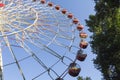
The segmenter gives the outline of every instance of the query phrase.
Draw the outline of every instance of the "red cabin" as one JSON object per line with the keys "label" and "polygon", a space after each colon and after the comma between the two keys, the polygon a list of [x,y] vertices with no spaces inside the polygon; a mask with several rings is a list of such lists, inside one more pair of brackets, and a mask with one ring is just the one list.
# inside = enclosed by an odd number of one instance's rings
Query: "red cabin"
{"label": "red cabin", "polygon": [[61,12],[64,14],[66,14],[67,10],[65,9],[64,8]]}
{"label": "red cabin", "polygon": [[70,74],[73,78],[74,77],[78,76],[81,70],[81,69],[78,64],[74,63],[71,63],[69,67],[68,74],[69,72],[69,76]]}
{"label": "red cabin", "polygon": [[54,3],[50,2],[49,1],[48,6],[52,7],[54,5],[52,4]]}
{"label": "red cabin", "polygon": [[76,57],[76,59],[80,61],[84,61],[86,59],[87,55],[88,54],[84,54],[78,53]]}
{"label": "red cabin", "polygon": [[84,27],[82,25],[78,24],[77,26],[77,30],[81,31]]}
{"label": "red cabin", "polygon": [[56,5],[55,8],[56,10],[60,10],[60,6],[58,5]]}
{"label": "red cabin", "polygon": [[40,0],[41,3],[44,4],[46,3],[46,0]]}
{"label": "red cabin", "polygon": [[86,49],[88,45],[89,44],[85,41],[83,40],[81,41],[79,46],[84,49]]}
{"label": "red cabin", "polygon": [[78,35],[82,38],[87,38],[88,35],[84,32],[82,32]]}
{"label": "red cabin", "polygon": [[54,79],[57,80],[63,80],[63,79],[59,77],[60,78]]}
{"label": "red cabin", "polygon": [[74,18],[73,21],[74,24],[78,24],[79,20],[76,18]]}
{"label": "red cabin", "polygon": [[71,13],[69,13],[68,16],[68,18],[72,19],[73,18],[73,14]]}
{"label": "red cabin", "polygon": [[4,7],[5,5],[6,4],[0,3],[0,7]]}

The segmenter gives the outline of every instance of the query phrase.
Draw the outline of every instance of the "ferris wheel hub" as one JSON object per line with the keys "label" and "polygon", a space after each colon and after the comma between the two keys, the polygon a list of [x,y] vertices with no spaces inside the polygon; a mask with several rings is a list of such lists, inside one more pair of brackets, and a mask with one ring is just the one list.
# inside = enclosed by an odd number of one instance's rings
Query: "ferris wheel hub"
{"label": "ferris wheel hub", "polygon": [[38,17],[37,11],[31,7],[23,6],[19,4],[15,3],[8,4],[8,6],[4,7],[6,5],[2,3],[0,3],[0,32],[4,32],[2,33],[0,33],[0,36],[10,35],[18,33],[28,29],[34,25],[37,21]]}

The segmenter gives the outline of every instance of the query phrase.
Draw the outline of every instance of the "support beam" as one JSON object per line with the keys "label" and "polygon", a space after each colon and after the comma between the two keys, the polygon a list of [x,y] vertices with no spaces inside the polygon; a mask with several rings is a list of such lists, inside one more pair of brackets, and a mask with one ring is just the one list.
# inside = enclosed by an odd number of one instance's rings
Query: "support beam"
{"label": "support beam", "polygon": [[2,57],[2,53],[1,44],[0,47],[0,80],[3,80],[3,68]]}

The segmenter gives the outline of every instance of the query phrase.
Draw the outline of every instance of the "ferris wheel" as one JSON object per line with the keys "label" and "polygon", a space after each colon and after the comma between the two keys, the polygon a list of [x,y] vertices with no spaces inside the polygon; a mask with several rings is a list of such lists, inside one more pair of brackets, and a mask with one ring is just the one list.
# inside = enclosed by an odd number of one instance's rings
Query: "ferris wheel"
{"label": "ferris wheel", "polygon": [[77,18],[73,16],[74,15],[66,10],[66,9],[62,8],[58,5],[56,5],[49,1],[41,0],[10,0],[3,0],[5,1],[0,0],[0,80],[42,80],[45,76],[47,80],[64,80],[65,76],[70,76],[74,77],[78,76],[81,70],[80,65],[75,61],[84,61],[87,55],[87,54],[84,53],[84,49],[86,49],[88,45],[88,44],[85,40],[88,35],[84,32],[83,26],[82,26]]}

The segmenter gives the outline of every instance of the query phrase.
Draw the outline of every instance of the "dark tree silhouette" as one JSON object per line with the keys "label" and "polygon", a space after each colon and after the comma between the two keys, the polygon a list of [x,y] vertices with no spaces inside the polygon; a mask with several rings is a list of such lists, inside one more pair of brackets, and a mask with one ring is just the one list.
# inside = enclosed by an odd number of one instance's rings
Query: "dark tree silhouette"
{"label": "dark tree silhouette", "polygon": [[92,37],[91,35],[91,39],[90,43],[92,48],[93,53],[97,55],[96,59],[94,59],[94,63],[96,68],[100,70],[103,74],[104,79],[107,80],[120,80],[120,5],[120,0],[94,0],[95,2],[95,9],[96,13],[95,15],[91,15],[89,16],[89,20],[86,20],[87,26],[89,27],[89,31],[93,33]]}
{"label": "dark tree silhouette", "polygon": [[89,77],[84,78],[80,76],[78,76],[77,80],[91,80],[91,78]]}

